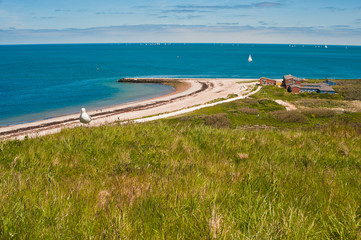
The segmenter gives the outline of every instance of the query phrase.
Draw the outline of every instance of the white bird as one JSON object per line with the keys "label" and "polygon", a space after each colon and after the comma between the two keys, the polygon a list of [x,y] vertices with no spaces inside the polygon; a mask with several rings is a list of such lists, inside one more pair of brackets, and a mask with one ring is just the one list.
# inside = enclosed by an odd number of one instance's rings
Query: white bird
{"label": "white bird", "polygon": [[92,119],[91,120],[91,116],[86,113],[86,109],[84,108],[82,108],[81,111],[80,117],[79,119],[81,123],[90,123]]}

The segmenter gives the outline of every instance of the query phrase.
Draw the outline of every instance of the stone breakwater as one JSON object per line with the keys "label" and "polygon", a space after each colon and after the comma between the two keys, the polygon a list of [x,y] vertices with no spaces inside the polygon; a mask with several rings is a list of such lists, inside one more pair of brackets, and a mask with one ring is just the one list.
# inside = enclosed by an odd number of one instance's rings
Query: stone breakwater
{"label": "stone breakwater", "polygon": [[190,79],[166,78],[122,78],[118,80],[118,82],[122,82],[137,83],[167,83],[180,82],[185,80],[189,80]]}

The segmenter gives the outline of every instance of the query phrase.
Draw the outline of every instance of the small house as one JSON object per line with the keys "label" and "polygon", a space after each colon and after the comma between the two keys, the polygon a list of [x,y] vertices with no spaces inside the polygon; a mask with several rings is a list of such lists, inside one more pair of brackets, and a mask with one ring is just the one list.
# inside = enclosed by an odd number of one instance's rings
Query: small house
{"label": "small house", "polygon": [[283,78],[283,80],[281,86],[282,86],[288,90],[289,86],[292,85],[297,84],[295,85],[300,85],[306,81],[306,80],[302,78],[298,78],[289,74],[290,75],[285,75]]}
{"label": "small house", "polygon": [[288,87],[287,91],[294,93],[313,93],[311,92],[318,93],[327,93],[332,94],[336,93],[331,87],[324,83],[319,83],[321,84],[315,83],[306,83],[302,84],[293,84]]}
{"label": "small house", "polygon": [[261,77],[260,80],[260,85],[277,85],[277,81],[276,80],[263,77]]}

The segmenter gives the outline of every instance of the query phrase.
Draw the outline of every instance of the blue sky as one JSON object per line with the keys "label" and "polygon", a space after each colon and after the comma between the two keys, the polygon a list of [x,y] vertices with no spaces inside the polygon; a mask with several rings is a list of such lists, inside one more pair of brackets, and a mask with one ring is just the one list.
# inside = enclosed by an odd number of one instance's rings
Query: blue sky
{"label": "blue sky", "polygon": [[172,0],[134,0],[128,1],[114,0],[0,0],[0,44],[45,43],[100,43],[145,42],[203,42],[248,43],[322,44],[361,45],[361,0],[288,0],[266,1],[226,0],[222,1],[208,0],[186,0],[182,1]]}

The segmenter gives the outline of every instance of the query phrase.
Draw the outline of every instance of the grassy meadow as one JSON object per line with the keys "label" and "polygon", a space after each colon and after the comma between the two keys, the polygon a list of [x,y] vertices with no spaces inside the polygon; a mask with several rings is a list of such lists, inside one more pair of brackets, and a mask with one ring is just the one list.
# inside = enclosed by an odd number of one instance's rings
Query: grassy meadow
{"label": "grassy meadow", "polygon": [[[86,128],[64,129],[60,133],[39,138],[0,142],[0,239],[361,239],[361,113],[335,110],[312,105],[305,109],[287,112],[284,107],[277,104],[271,99],[283,99],[294,103],[302,98],[306,100],[314,99],[313,94],[302,96],[281,92],[276,87],[265,87],[251,99],[246,99],[199,110],[188,115],[144,124],[131,124]],[[338,96],[332,96],[332,100],[337,106]],[[330,97],[325,94],[319,97],[328,101]]]}

